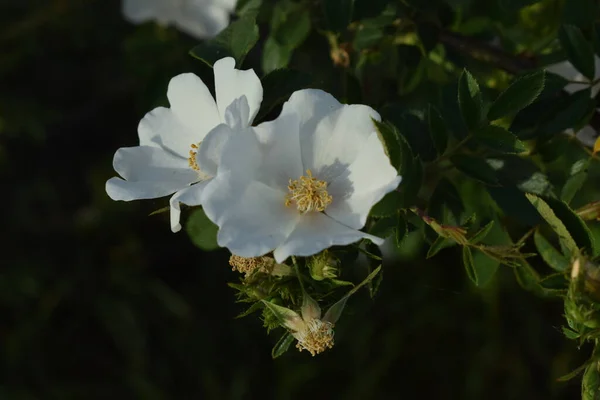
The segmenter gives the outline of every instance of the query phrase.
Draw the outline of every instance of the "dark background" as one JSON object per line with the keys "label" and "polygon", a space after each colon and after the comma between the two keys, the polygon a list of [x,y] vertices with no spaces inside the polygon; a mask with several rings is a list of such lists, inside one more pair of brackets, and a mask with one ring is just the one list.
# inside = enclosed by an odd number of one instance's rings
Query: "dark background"
{"label": "dark background", "polygon": [[165,102],[167,80],[179,72],[194,71],[210,83],[211,71],[186,53],[197,42],[171,29],[162,29],[151,24],[135,27],[122,20],[118,1],[5,1],[0,1],[0,180],[2,184],[0,234],[0,399],[289,399],[304,398],[375,399],[418,398],[451,399],[577,399],[580,381],[556,382],[558,378],[581,364],[590,350],[565,339],[559,328],[564,324],[561,299],[540,299],[518,287],[510,267],[502,267],[495,280],[482,291],[469,284],[455,248],[444,251],[432,261],[424,262],[426,247],[417,247],[396,261],[385,264],[382,288],[372,301],[366,292],[355,295],[336,329],[335,348],[314,358],[293,349],[275,361],[269,353],[280,332],[267,335],[257,314],[241,319],[234,319],[245,307],[235,302],[235,291],[225,284],[239,280],[227,265],[228,252],[203,253],[193,246],[185,233],[171,234],[166,215],[147,216],[168,203],[166,199],[127,203],[111,201],[104,192],[104,182],[113,175],[112,156],[117,148],[137,144],[136,126],[144,113]]}

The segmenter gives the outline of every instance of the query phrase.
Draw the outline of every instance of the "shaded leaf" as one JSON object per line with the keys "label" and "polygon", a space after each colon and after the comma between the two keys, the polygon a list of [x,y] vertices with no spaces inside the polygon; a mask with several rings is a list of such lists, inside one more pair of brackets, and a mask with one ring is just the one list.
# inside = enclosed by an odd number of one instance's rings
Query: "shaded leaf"
{"label": "shaded leaf", "polygon": [[277,358],[285,353],[289,348],[295,339],[291,333],[286,332],[278,341],[273,348],[271,354],[273,359]]}
{"label": "shaded leaf", "polygon": [[514,115],[524,108],[533,103],[541,93],[544,87],[545,77],[544,71],[537,72],[523,76],[514,81],[504,92],[502,92],[494,102],[488,112],[488,120],[494,120],[506,116],[510,116]]}
{"label": "shaded leaf", "polygon": [[214,38],[207,41],[193,48],[189,53],[194,57],[202,61],[211,66],[220,59],[229,56],[235,58],[237,67],[241,66],[246,55],[254,46],[258,40],[259,36],[258,27],[253,17],[249,16],[245,16],[232,23]]}
{"label": "shaded leaf", "polygon": [[516,136],[507,130],[501,127],[493,125],[487,125],[487,126],[477,130],[474,134],[476,140],[485,146],[498,152],[505,153],[521,153],[527,150],[525,144],[519,140]]}
{"label": "shaded leaf", "polygon": [[188,219],[185,227],[186,231],[192,242],[194,244],[202,250],[209,251],[219,248],[216,237],[217,237],[218,226],[211,222],[202,209],[195,209]]}
{"label": "shaded leaf", "polygon": [[553,269],[559,272],[564,272],[568,269],[570,264],[567,258],[566,258],[556,249],[549,242],[537,229],[534,234],[534,242],[538,252],[547,265]]}
{"label": "shaded leaf", "polygon": [[484,159],[474,156],[462,154],[464,155],[456,155],[451,157],[451,161],[455,167],[466,175],[472,178],[488,185],[498,185],[498,180],[495,171],[488,165]]}
{"label": "shaded leaf", "polygon": [[480,89],[477,82],[470,72],[464,69],[459,79],[458,94],[458,103],[464,120],[469,129],[474,129],[478,127],[481,121],[483,104],[482,103]]}
{"label": "shaded leaf", "polygon": [[559,39],[563,48],[564,49],[571,64],[580,72],[590,80],[594,80],[595,71],[594,52],[591,43],[587,41],[580,28],[573,25],[563,25],[559,31]]}

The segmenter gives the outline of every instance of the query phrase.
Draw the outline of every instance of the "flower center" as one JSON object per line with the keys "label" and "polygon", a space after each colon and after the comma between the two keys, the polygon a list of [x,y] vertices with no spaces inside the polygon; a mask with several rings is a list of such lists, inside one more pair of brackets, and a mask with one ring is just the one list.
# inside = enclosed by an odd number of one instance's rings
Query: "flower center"
{"label": "flower center", "polygon": [[290,179],[288,187],[289,193],[286,197],[285,205],[290,206],[293,202],[299,211],[303,213],[311,211],[323,212],[333,199],[332,196],[327,193],[327,183],[324,181],[318,180],[312,176],[311,170],[310,169],[306,171],[306,175],[294,180]]}
{"label": "flower center", "polygon": [[323,321],[319,319],[312,319],[306,322],[306,329],[301,332],[297,332],[295,336],[299,340],[296,346],[300,351],[307,350],[313,356],[333,347],[334,343],[334,337],[333,324],[327,321]]}
{"label": "flower center", "polygon": [[236,255],[232,255],[229,260],[229,264],[232,266],[232,270],[248,275],[256,271],[268,272],[268,269],[274,264],[274,260],[272,258],[264,256],[258,257],[249,257],[251,258],[241,257]]}
{"label": "flower center", "polygon": [[197,143],[199,144],[191,144],[191,148],[189,152],[188,163],[190,168],[197,172],[199,176],[199,180],[205,180],[210,178],[212,176],[210,176],[202,171],[198,165],[196,160],[196,156],[200,146],[202,142]]}

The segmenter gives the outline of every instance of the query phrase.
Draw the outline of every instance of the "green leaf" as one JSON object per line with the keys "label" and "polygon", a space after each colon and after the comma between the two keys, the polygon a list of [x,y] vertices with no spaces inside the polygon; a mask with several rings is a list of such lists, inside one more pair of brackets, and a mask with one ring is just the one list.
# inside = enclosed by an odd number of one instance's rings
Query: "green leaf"
{"label": "green leaf", "polygon": [[569,204],[577,192],[581,189],[583,185],[586,181],[588,176],[588,170],[589,162],[591,158],[580,160],[574,164],[571,168],[572,173],[565,183],[561,191],[560,199]]}
{"label": "green leaf", "polygon": [[507,154],[486,158],[486,163],[493,169],[500,184],[505,187],[514,186],[525,192],[529,192],[540,195],[554,196],[554,191],[551,183],[546,175],[540,171],[538,166],[529,159],[519,157],[514,155]]}
{"label": "green leaf", "polygon": [[457,245],[457,242],[451,239],[440,236],[438,236],[436,240],[432,243],[426,255],[427,259],[434,257],[438,252],[444,249]]}
{"label": "green leaf", "polygon": [[590,89],[587,89],[576,92],[567,98],[556,113],[546,120],[544,124],[540,128],[541,132],[547,135],[551,135],[559,133],[567,129],[576,127],[582,124],[583,119],[589,115],[589,110],[594,107],[594,103],[591,98],[591,93]]}
{"label": "green leaf", "polygon": [[559,272],[564,272],[568,269],[569,265],[569,261],[556,249],[550,243],[537,229],[534,234],[534,242],[538,252],[547,265],[553,269]]}
{"label": "green leaf", "polygon": [[[391,164],[399,171],[406,156],[402,151],[397,130],[390,122],[381,122],[374,120],[373,121],[377,129],[377,131],[380,139],[384,147],[385,152],[389,159]],[[412,161],[412,154],[409,156]]]}
{"label": "green leaf", "polygon": [[364,280],[353,288],[341,299],[337,302],[332,305],[325,313],[322,320],[331,322],[335,324],[339,319],[345,307],[346,303],[350,296],[357,292],[360,288],[369,283],[374,279],[381,270],[381,265],[380,265],[372,271]]}
{"label": "green leaf", "polygon": [[459,79],[458,94],[458,102],[462,116],[466,124],[469,129],[474,129],[478,127],[481,121],[483,104],[482,103],[480,89],[478,84],[474,77],[465,69],[462,73]]}
{"label": "green leaf", "polygon": [[593,81],[595,74],[595,65],[593,48],[590,42],[586,39],[581,30],[577,26],[571,25],[563,25],[559,31],[559,39],[563,48],[565,51],[569,60],[577,70],[589,79]]}
{"label": "green leaf", "polygon": [[450,160],[459,171],[472,178],[488,185],[498,185],[498,180],[495,171],[488,165],[484,159],[474,156],[466,155],[458,155],[452,156]]}
{"label": "green leaf", "polygon": [[354,0],[323,0],[322,3],[326,24],[330,31],[341,32],[345,30],[350,23],[352,19]]}
{"label": "green leaf", "polygon": [[277,40],[272,37],[268,37],[265,42],[263,49],[262,63],[261,66],[263,70],[267,74],[275,70],[287,67],[291,59],[293,49],[287,46],[280,44]]}
{"label": "green leaf", "polygon": [[521,110],[534,102],[543,90],[545,82],[545,74],[543,70],[523,76],[514,81],[506,90],[499,95],[490,108],[487,115],[489,120],[495,120],[502,117],[515,115]]}
{"label": "green leaf", "polygon": [[312,83],[312,77],[305,73],[299,71],[288,69],[279,69],[269,73],[261,80],[263,88],[263,100],[261,104],[261,108],[255,120],[260,121],[271,111],[277,106],[287,100],[292,93],[308,86]]}
{"label": "green leaf", "polygon": [[468,276],[471,281],[477,285],[478,283],[477,271],[476,270],[474,264],[473,256],[471,250],[468,246],[462,246],[462,259],[463,265]]}
{"label": "green leaf", "polygon": [[401,195],[401,201],[399,207],[404,208],[408,208],[414,205],[423,182],[424,176],[423,164],[420,159],[416,158],[408,160],[412,165],[401,172],[402,180],[398,189]]}
{"label": "green leaf", "polygon": [[228,56],[234,58],[238,67],[242,65],[244,58],[257,42],[259,37],[259,31],[254,18],[250,16],[245,16],[232,23],[214,38],[207,41],[193,48],[189,53],[194,57],[202,61],[211,66],[220,59]]}
{"label": "green leaf", "polygon": [[488,284],[492,280],[500,265],[500,262],[496,260],[491,258],[484,253],[476,249],[472,249],[472,259],[473,267],[477,280],[475,283],[478,287],[482,287]]}
{"label": "green leaf", "polygon": [[202,209],[195,209],[189,217],[185,226],[187,234],[188,234],[193,244],[205,251],[210,251],[219,248],[216,238],[218,229],[218,226],[211,222]]}
{"label": "green leaf", "polygon": [[376,221],[373,225],[368,231],[369,234],[383,238],[386,238],[394,233],[394,231],[397,227],[398,223],[398,219],[397,216],[393,215],[388,217],[382,218]]}
{"label": "green leaf", "polygon": [[277,358],[285,353],[293,342],[295,338],[293,336],[290,332],[286,332],[278,341],[273,348],[271,354],[273,359]]}
{"label": "green leaf", "polygon": [[437,151],[438,156],[443,154],[446,149],[447,145],[448,138],[450,134],[447,125],[435,107],[430,104],[428,107],[427,118],[429,129],[430,134],[435,147]]}
{"label": "green leaf", "polygon": [[268,310],[272,312],[272,313],[276,318],[280,325],[285,327],[288,323],[288,322],[296,320],[301,318],[299,314],[294,311],[289,309],[285,307],[280,306],[270,301],[261,300]]}
{"label": "green leaf", "polygon": [[519,140],[516,136],[507,130],[501,127],[493,125],[486,125],[488,126],[478,129],[474,134],[476,140],[487,147],[498,152],[505,153],[521,153],[527,150],[525,144]]}
{"label": "green leaf", "polygon": [[564,224],[556,215],[553,210],[546,201],[536,195],[527,193],[526,197],[537,210],[545,221],[546,221],[555,232],[558,235],[561,245],[571,253],[571,255],[575,255],[579,253],[578,247],[570,232],[567,229]]}
{"label": "green leaf", "polygon": [[397,213],[401,199],[401,194],[395,191],[392,191],[386,195],[376,204],[375,204],[371,210],[370,215],[376,217],[385,217],[393,215]]}
{"label": "green leaf", "polygon": [[491,197],[507,216],[511,217],[518,221],[518,222],[527,226],[534,226],[541,222],[542,220],[539,214],[533,206],[527,199],[524,193],[515,187],[487,187],[487,190]]}
{"label": "green leaf", "polygon": [[408,233],[408,225],[405,213],[404,212],[400,212],[400,213],[397,220],[397,225],[395,233],[396,233],[395,238],[397,247],[400,247],[403,241],[407,235]]}
{"label": "green leaf", "polygon": [[492,220],[477,232],[470,237],[468,239],[470,244],[476,244],[484,240],[487,235],[493,227],[494,225],[494,220]]}
{"label": "green leaf", "polygon": [[597,254],[598,248],[593,235],[589,228],[581,218],[566,204],[558,199],[546,198],[545,200],[552,209],[557,217],[562,221],[578,246],[586,251],[589,255]]}
{"label": "green leaf", "polygon": [[274,70],[287,67],[291,58],[293,51],[303,43],[310,33],[311,25],[309,11],[303,3],[297,3],[289,1],[280,1],[275,4],[272,12],[270,26],[270,35],[266,40],[262,58],[262,66],[264,73],[268,73]]}
{"label": "green leaf", "polygon": [[236,6],[236,14],[240,17],[248,16],[251,17],[256,17],[258,14],[262,5],[263,0],[238,0]]}

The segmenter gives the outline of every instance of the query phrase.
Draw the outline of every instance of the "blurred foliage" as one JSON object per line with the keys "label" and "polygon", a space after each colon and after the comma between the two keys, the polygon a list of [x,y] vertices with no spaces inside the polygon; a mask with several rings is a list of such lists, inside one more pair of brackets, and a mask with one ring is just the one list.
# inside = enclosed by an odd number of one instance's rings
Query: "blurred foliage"
{"label": "blurred foliage", "polygon": [[[594,78],[593,57],[600,49],[597,1],[593,0],[401,0],[239,1],[237,21],[220,37],[200,44],[173,29],[147,24],[135,27],[123,22],[118,3],[96,0],[0,1],[0,175],[3,183],[0,276],[1,399],[186,399],[300,398],[310,396],[350,399],[378,398],[547,399],[596,398],[598,385],[597,287],[594,259],[600,251],[598,157],[562,131],[590,124],[598,129],[596,102],[586,90],[569,95],[561,90],[567,82],[539,68],[567,57],[584,75]],[[404,178],[400,190],[374,207],[369,232],[389,237],[393,250],[383,263],[382,280],[352,296],[336,329],[336,346],[315,358],[293,351],[272,361],[271,350],[281,336],[281,328],[265,336],[263,325],[276,326],[268,317],[233,319],[249,306],[234,302],[237,273],[229,270],[227,252],[202,253],[183,233],[171,234],[165,214],[148,215],[167,204],[166,199],[129,203],[113,203],[104,192],[104,182],[114,174],[110,162],[116,148],[136,144],[138,120],[153,107],[166,104],[165,89],[170,77],[192,70],[211,85],[215,50],[230,52],[244,68],[254,68],[263,79],[265,98],[259,119],[273,118],[289,93],[303,87],[323,88],[342,101],[372,105],[385,119],[378,127],[391,159]],[[356,264],[343,259],[342,272],[310,266],[310,276],[321,285],[344,281],[361,282],[372,267],[364,253]],[[204,214],[193,211],[187,229],[202,248],[213,248],[210,238],[193,236]],[[582,365],[583,381],[557,381]],[[291,287],[286,294],[285,301],[299,295]]]}

